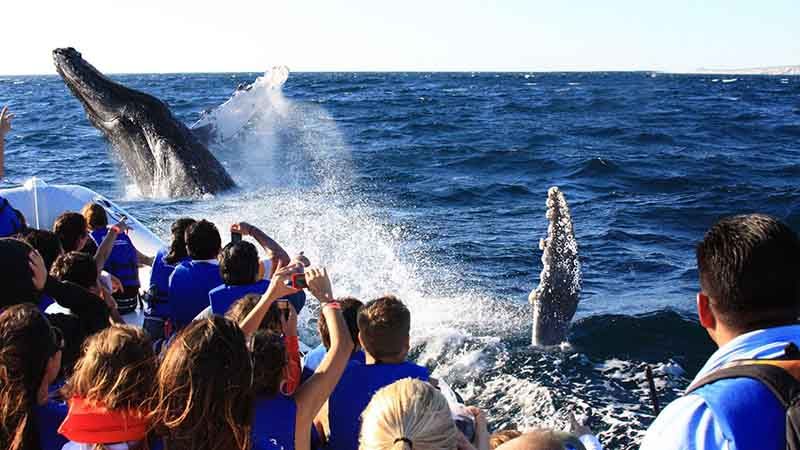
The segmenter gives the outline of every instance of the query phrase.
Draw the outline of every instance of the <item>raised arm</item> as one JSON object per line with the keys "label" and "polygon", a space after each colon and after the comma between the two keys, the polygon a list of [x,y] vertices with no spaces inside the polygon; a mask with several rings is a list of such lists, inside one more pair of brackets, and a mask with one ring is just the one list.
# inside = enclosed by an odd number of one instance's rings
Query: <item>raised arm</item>
{"label": "raised arm", "polygon": [[315,417],[323,405],[327,401],[340,379],[346,367],[353,349],[353,343],[344,318],[338,303],[334,301],[327,272],[323,269],[311,269],[306,272],[306,280],[312,293],[322,302],[323,317],[327,324],[330,332],[331,347],[312,377],[299,387],[296,392],[294,398],[297,405],[296,422],[296,448],[307,448],[308,432],[303,430],[309,430]]}
{"label": "raised arm", "polygon": [[14,116],[14,114],[8,113],[8,109],[5,105],[0,112],[0,181],[4,176],[4,143],[5,135],[10,131],[11,127],[11,120]]}
{"label": "raised arm", "polygon": [[239,324],[240,327],[246,336],[251,336],[259,327],[270,307],[274,301],[292,294],[299,291],[286,285],[286,283],[290,278],[293,271],[293,267],[283,267],[276,271],[270,282],[268,289],[262,296],[257,304],[251,311]]}
{"label": "raised arm", "polygon": [[241,222],[231,225],[231,231],[240,233],[243,235],[248,235],[253,237],[265,251],[272,262],[272,267],[276,268],[279,266],[286,266],[290,264],[290,258],[287,252],[280,245],[261,230],[255,226],[245,222]]}
{"label": "raised arm", "polygon": [[110,227],[101,243],[99,244],[94,256],[98,271],[102,271],[106,262],[110,256],[115,242],[118,236],[126,227],[124,221],[121,221],[114,226]]}

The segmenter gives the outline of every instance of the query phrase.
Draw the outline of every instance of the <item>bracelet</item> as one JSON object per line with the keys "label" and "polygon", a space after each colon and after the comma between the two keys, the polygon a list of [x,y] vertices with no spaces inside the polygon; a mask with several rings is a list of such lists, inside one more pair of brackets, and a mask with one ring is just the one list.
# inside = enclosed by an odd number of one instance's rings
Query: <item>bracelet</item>
{"label": "bracelet", "polygon": [[328,308],[337,310],[341,310],[341,303],[337,301],[330,301],[332,302],[327,302],[323,304],[323,308]]}

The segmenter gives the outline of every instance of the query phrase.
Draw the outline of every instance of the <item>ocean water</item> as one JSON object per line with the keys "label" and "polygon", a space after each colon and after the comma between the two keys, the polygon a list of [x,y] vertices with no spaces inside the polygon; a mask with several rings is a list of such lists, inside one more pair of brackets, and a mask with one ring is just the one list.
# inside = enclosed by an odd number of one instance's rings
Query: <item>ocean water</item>
{"label": "ocean water", "polygon": [[[185,215],[210,218],[222,228],[239,219],[255,223],[293,252],[300,251],[331,269],[337,295],[352,294],[365,299],[392,292],[411,305],[414,357],[454,384],[468,402],[487,409],[493,428],[563,426],[571,412],[590,423],[608,448],[635,448],[653,417],[644,374],[646,364],[653,366],[661,404],[677,397],[714,347],[693,319],[694,292],[698,289],[693,247],[717,217],[755,211],[776,215],[800,230],[800,78],[741,76],[734,81],[717,77],[639,73],[433,73],[292,73],[277,104],[270,105],[234,139],[212,149],[238,182],[238,190],[202,200],[141,198],[112,151],[58,77],[0,77],[0,101],[17,115],[6,143],[6,187],[36,175],[52,183],[82,184],[113,198],[165,238],[171,221]],[[536,287],[541,266],[538,240],[546,233],[545,199],[548,186],[562,188],[571,207],[583,270],[583,294],[568,342],[555,349],[531,349],[527,294]],[[258,74],[114,75],[120,82],[162,98],[187,125],[227,99],[238,84],[252,82]],[[307,340],[313,341],[314,315],[312,310],[302,315]]]}

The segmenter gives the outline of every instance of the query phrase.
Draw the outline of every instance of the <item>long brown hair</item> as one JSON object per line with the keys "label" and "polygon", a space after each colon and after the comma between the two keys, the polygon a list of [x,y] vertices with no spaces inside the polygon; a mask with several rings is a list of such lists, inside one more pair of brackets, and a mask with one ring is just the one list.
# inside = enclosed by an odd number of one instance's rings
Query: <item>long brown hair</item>
{"label": "long brown hair", "polygon": [[157,369],[157,359],[152,347],[150,339],[143,329],[134,326],[116,324],[92,336],[84,343],[82,356],[77,362],[73,373],[62,391],[64,398],[81,397],[91,404],[99,404],[110,410],[142,410],[155,391],[153,382]]}
{"label": "long brown hair", "polygon": [[173,450],[249,450],[253,397],[252,382],[252,364],[243,333],[236,324],[220,316],[200,320],[196,320],[182,330],[167,349],[157,373],[157,392],[154,398],[153,416],[156,433],[164,435],[165,449]]}
{"label": "long brown hair", "polygon": [[39,446],[33,409],[37,403],[37,396],[45,374],[49,359],[58,352],[59,346],[47,318],[33,304],[22,304],[8,307],[0,313],[0,449],[19,450],[35,449]]}

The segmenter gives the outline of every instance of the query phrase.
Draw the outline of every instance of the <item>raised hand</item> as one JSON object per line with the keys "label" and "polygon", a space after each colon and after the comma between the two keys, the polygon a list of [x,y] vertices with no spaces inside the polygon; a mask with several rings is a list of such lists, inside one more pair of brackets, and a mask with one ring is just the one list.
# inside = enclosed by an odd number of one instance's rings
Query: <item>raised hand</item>
{"label": "raised hand", "polygon": [[34,287],[38,292],[43,290],[47,280],[47,271],[43,259],[37,250],[32,250],[29,254],[29,266],[32,272],[32,280]]}
{"label": "raised hand", "polygon": [[7,132],[11,130],[11,120],[14,116],[14,114],[8,112],[8,107],[4,106],[0,112],[0,138],[2,138]]}
{"label": "raised hand", "polygon": [[335,300],[332,291],[331,282],[326,269],[324,268],[313,268],[305,271],[306,281],[309,290],[320,302],[325,303],[330,302]]}
{"label": "raised hand", "polygon": [[252,233],[253,226],[248,223],[244,222],[237,223],[231,224],[230,231],[234,233],[238,233],[244,236],[251,235]]}

